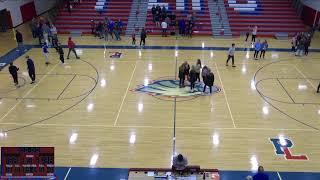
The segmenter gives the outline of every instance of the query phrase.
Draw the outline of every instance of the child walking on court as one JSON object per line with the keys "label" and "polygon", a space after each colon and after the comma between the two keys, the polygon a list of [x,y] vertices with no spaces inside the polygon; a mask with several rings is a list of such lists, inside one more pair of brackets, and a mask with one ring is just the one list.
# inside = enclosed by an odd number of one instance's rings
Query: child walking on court
{"label": "child walking on court", "polygon": [[231,58],[232,60],[232,67],[236,67],[234,64],[234,59],[235,49],[235,45],[234,42],[230,48],[229,47],[228,54],[228,58],[226,62],[226,66],[228,66],[228,63]]}
{"label": "child walking on court", "polygon": [[10,73],[14,81],[15,86],[19,87],[18,78],[18,74],[19,68],[17,68],[17,67],[12,64],[14,63],[10,63],[9,69],[9,73]]}
{"label": "child walking on court", "polygon": [[47,65],[51,64],[49,62],[49,55],[48,46],[46,42],[44,42],[44,44],[42,48],[43,53],[45,58],[45,64]]}
{"label": "child walking on court", "polygon": [[71,37],[69,37],[68,43],[68,47],[69,49],[67,59],[69,59],[69,56],[71,51],[75,54],[76,58],[76,59],[80,59],[80,56],[79,58],[76,52],[75,47],[76,46],[74,42],[73,42]]}
{"label": "child walking on court", "polygon": [[257,60],[258,60],[258,55],[261,49],[261,44],[259,39],[256,43],[255,41],[254,48],[255,48],[254,55],[254,59]]}
{"label": "child walking on court", "polygon": [[198,82],[202,81],[200,79],[201,63],[201,60],[199,59],[198,58],[195,68],[197,80]]}
{"label": "child walking on court", "polygon": [[262,56],[264,60],[265,56],[265,52],[266,52],[268,48],[268,43],[266,39],[262,44],[261,47],[261,49],[260,60]]}

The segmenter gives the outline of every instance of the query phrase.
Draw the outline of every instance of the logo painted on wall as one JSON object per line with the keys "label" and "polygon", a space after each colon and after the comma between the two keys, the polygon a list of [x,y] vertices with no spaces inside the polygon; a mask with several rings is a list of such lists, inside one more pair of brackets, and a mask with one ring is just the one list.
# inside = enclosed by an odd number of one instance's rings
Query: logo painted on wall
{"label": "logo painted on wall", "polygon": [[[194,92],[192,92],[191,93],[189,85],[187,88],[187,83],[185,88],[179,88],[179,80],[169,79],[171,78],[167,78],[165,79],[161,79],[146,83],[144,85],[140,85],[135,89],[131,90],[133,91],[150,95],[159,99],[164,100],[173,101],[176,97],[177,101],[183,101],[190,100],[196,98],[200,96],[210,95],[211,94],[204,94],[202,93],[203,89],[203,83],[197,83],[195,86]],[[213,86],[212,89],[212,94],[217,93],[221,91],[221,89],[217,86]],[[207,86],[206,91],[208,93],[209,89]]]}
{"label": "logo painted on wall", "polygon": [[121,58],[122,57],[122,53],[118,52],[109,52],[109,57],[112,58]]}
{"label": "logo painted on wall", "polygon": [[0,67],[2,67],[6,65],[6,63],[0,63]]}
{"label": "logo painted on wall", "polygon": [[279,138],[270,138],[270,140],[273,145],[274,146],[276,155],[283,156],[287,160],[299,160],[304,161],[308,160],[308,159],[307,155],[293,155],[290,149],[292,149],[294,145],[291,139],[284,138],[280,140]]}

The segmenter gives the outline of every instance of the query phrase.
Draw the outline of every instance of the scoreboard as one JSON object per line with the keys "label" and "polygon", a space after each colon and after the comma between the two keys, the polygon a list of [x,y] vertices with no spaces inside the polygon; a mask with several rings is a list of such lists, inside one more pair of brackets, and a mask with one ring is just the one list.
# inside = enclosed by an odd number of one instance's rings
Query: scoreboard
{"label": "scoreboard", "polygon": [[34,177],[54,177],[54,147],[1,147],[1,178],[13,178]]}

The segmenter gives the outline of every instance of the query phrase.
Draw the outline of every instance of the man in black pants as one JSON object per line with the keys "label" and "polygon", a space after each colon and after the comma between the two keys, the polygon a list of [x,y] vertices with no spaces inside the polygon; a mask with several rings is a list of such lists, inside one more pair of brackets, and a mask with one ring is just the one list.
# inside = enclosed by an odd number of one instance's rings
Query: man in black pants
{"label": "man in black pants", "polygon": [[35,68],[34,63],[30,57],[28,56],[26,56],[27,62],[27,66],[30,79],[31,77],[32,82],[29,84],[34,84],[35,82],[36,77],[35,72]]}
{"label": "man in black pants", "polygon": [[146,31],[144,28],[142,28],[140,36],[141,40],[140,41],[140,47],[143,43],[143,46],[145,46],[146,36],[147,38]]}
{"label": "man in black pants", "polygon": [[60,60],[63,65],[64,63],[64,52],[62,46],[61,48],[61,43],[58,43],[58,45],[57,50],[60,56]]}
{"label": "man in black pants", "polygon": [[18,78],[18,74],[19,68],[17,68],[17,67],[12,64],[14,63],[10,63],[9,70],[10,73],[14,81],[15,86],[19,87]]}

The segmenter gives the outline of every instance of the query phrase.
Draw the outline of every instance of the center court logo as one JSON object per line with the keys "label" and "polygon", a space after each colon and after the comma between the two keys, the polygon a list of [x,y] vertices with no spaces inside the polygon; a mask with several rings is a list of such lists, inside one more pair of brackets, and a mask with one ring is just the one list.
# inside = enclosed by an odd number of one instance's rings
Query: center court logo
{"label": "center court logo", "polygon": [[[200,96],[204,96],[207,95],[202,93],[203,89],[203,83],[197,83],[195,86],[195,91],[191,93],[189,85],[184,88],[179,88],[179,80],[177,80],[166,78],[168,79],[159,79],[143,85],[139,85],[137,88],[132,90],[132,91],[136,92],[143,93],[150,95],[159,99],[166,100],[174,100],[175,97],[178,101],[190,100]],[[220,92],[222,90],[218,87],[213,85],[212,90],[212,94]],[[208,93],[209,89],[207,87],[206,89],[206,93]]]}

